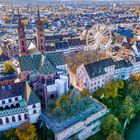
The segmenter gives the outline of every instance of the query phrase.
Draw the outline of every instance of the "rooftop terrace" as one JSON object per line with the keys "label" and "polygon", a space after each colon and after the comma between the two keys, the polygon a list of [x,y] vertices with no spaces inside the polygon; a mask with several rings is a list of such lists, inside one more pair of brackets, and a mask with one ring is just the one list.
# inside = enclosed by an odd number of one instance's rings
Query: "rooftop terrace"
{"label": "rooftop terrace", "polygon": [[[62,102],[62,107],[63,108],[59,109],[57,107],[53,110],[50,111],[55,113],[50,113],[50,112],[46,114],[43,114],[41,117],[42,120],[45,121],[46,125],[49,127],[56,133],[60,132],[74,124],[80,121],[84,120],[90,116],[97,113],[103,109],[105,109],[105,106],[100,103],[96,100],[89,97],[81,97],[81,99],[79,101],[75,102],[76,99],[80,97],[78,96],[74,97],[71,97],[72,101],[69,105],[64,101],[65,103],[63,104]],[[69,99],[68,102],[70,102]],[[65,105],[66,107],[66,108],[64,107]]]}

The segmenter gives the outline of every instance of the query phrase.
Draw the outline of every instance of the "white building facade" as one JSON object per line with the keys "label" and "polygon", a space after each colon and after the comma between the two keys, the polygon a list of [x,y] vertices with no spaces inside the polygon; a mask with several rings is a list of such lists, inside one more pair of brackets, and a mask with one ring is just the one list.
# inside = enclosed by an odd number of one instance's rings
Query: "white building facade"
{"label": "white building facade", "polygon": [[132,63],[129,61],[123,60],[115,61],[111,58],[110,58],[96,62],[89,64],[85,65],[83,64],[78,68],[76,72],[77,80],[77,85],[81,90],[83,89],[87,89],[92,92],[96,91],[97,89],[106,85],[108,81],[113,80],[126,80],[130,78],[131,74],[136,73],[140,73],[140,58],[136,57],[134,62]]}
{"label": "white building facade", "polygon": [[[38,119],[38,118],[41,114],[41,105],[39,100],[37,97],[30,88],[27,83],[23,82],[19,83],[15,83],[7,85],[0,87],[0,94],[1,92],[0,99],[0,131],[4,131],[10,129],[18,127],[20,124],[26,121],[28,121],[31,123],[36,123]],[[26,90],[26,92],[24,95],[24,90]]]}

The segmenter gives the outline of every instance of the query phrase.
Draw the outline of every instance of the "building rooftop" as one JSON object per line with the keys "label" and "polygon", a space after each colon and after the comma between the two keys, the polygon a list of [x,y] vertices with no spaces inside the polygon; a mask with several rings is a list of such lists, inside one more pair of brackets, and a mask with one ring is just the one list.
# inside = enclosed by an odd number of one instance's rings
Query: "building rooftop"
{"label": "building rooftop", "polygon": [[59,51],[57,52],[51,52],[43,54],[37,54],[25,56],[19,58],[19,61],[21,69],[22,72],[27,71],[36,71],[42,74],[48,75],[56,72],[56,66],[61,65],[65,64],[64,63],[64,56],[63,52],[59,52]]}
{"label": "building rooftop", "polygon": [[0,111],[0,117],[4,117],[13,115],[18,114],[27,113],[28,111],[26,107],[18,107],[20,108],[16,108],[4,110]]}
{"label": "building rooftop", "polygon": [[7,98],[11,98],[17,96],[23,95],[25,87],[25,82],[21,82],[19,83],[10,84],[3,86],[1,86],[0,89],[0,100],[6,99]]}
{"label": "building rooftop", "polygon": [[[48,113],[46,117],[46,114],[42,114],[41,117],[41,118],[46,124],[49,128],[50,128],[56,133],[60,132],[69,127],[72,125],[73,125],[78,122],[86,119],[92,115],[95,114],[103,109],[107,108],[96,100],[95,99],[91,99],[90,97],[89,101],[90,99],[90,104],[85,108],[83,109],[85,110],[80,109],[84,107],[84,105],[85,104],[81,103],[82,102],[85,100],[81,99],[82,101],[80,102],[75,104],[75,105],[74,107],[72,103],[69,107],[69,108],[73,108],[73,110],[76,106],[77,108],[76,107],[76,112],[73,116],[69,117],[65,117],[64,118],[65,114],[64,112],[60,112],[58,113],[58,117],[53,117],[56,115],[50,115],[49,117]],[[59,116],[59,114],[63,115],[61,116]],[[59,120],[58,118],[59,117]]]}
{"label": "building rooftop", "polygon": [[84,65],[88,74],[91,79],[98,76],[105,74],[105,72],[104,68],[107,67],[111,66],[115,64],[114,60],[112,58],[108,58],[103,60],[102,60],[92,63]]}
{"label": "building rooftop", "polygon": [[118,60],[120,61],[116,61],[115,64],[115,69],[119,69],[125,67],[123,68],[130,67],[132,66],[132,64],[130,61],[122,60]]}

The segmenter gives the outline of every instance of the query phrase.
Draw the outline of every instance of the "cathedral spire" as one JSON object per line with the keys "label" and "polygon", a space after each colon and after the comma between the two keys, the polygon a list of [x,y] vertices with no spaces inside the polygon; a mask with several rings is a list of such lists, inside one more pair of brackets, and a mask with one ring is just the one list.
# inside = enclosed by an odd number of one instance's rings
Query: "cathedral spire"
{"label": "cathedral spire", "polygon": [[18,9],[18,41],[20,53],[21,56],[27,55],[28,53],[26,41],[26,36],[24,26],[22,22],[21,21],[20,13],[19,12],[19,7]]}
{"label": "cathedral spire", "polygon": [[21,23],[21,19],[19,9],[18,7],[18,22],[19,26]]}
{"label": "cathedral spire", "polygon": [[40,21],[40,13],[39,6],[38,4],[37,9],[38,21]]}
{"label": "cathedral spire", "polygon": [[37,6],[37,13],[38,17],[37,18],[37,23],[36,21],[37,25],[37,47],[39,50],[39,51],[43,53],[44,51],[45,53],[45,38],[44,31],[41,20],[40,15],[39,6]]}

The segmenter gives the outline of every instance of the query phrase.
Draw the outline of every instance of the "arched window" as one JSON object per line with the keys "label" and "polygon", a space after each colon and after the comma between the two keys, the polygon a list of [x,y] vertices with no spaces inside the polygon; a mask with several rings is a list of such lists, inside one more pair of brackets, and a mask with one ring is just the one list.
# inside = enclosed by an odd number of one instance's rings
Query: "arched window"
{"label": "arched window", "polygon": [[36,108],[36,105],[34,103],[33,108]]}
{"label": "arched window", "polygon": [[12,116],[12,122],[13,122],[17,121],[15,120],[15,116]]}
{"label": "arched window", "polygon": [[6,123],[9,123],[9,119],[10,118],[6,117]]}
{"label": "arched window", "polygon": [[18,115],[18,119],[20,122],[21,118],[21,115]]}
{"label": "arched window", "polygon": [[18,98],[16,96],[15,101],[18,101]]}
{"label": "arched window", "polygon": [[41,44],[43,42],[42,38],[41,40]]}
{"label": "arched window", "polygon": [[22,39],[22,46],[24,46],[24,41]]}
{"label": "arched window", "polygon": [[4,124],[3,123],[2,119],[0,119],[0,125]]}
{"label": "arched window", "polygon": [[25,48],[23,46],[22,51],[25,52]]}
{"label": "arched window", "polygon": [[36,110],[33,110],[33,114],[36,114]]}
{"label": "arched window", "polygon": [[24,114],[24,118],[27,119],[28,119],[28,115],[26,114]]}
{"label": "arched window", "polygon": [[51,94],[50,97],[51,100],[55,98],[55,95],[53,94]]}
{"label": "arched window", "polygon": [[12,101],[12,99],[9,99],[9,103],[13,102]]}

